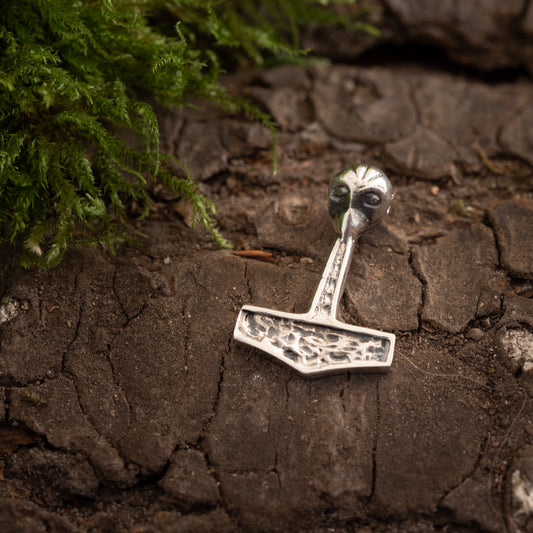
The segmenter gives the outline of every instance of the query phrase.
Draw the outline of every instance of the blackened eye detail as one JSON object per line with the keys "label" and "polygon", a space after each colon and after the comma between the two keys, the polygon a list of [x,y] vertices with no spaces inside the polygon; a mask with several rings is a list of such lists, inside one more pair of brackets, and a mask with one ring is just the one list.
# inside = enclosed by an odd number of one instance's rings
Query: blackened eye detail
{"label": "blackened eye detail", "polygon": [[363,198],[364,204],[365,206],[370,207],[376,207],[382,204],[382,199],[378,194],[373,192],[370,192],[365,194]]}
{"label": "blackened eye detail", "polygon": [[331,191],[331,196],[336,199],[340,199],[343,198],[349,194],[349,190],[347,186],[343,185],[336,185]]}

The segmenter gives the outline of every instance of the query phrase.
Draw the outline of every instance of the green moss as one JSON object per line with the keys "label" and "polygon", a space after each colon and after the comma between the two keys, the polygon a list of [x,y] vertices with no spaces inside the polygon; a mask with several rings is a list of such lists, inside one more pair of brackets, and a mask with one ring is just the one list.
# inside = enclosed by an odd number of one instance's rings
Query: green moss
{"label": "green moss", "polygon": [[[112,251],[115,244],[134,232],[125,206],[131,199],[143,207],[141,218],[149,213],[149,198],[146,188],[146,178],[154,178],[193,204],[195,219],[206,227],[221,246],[227,245],[215,227],[213,203],[199,192],[191,176],[177,176],[171,171],[170,156],[159,153],[159,132],[156,116],[146,100],[148,95],[165,104],[184,107],[190,97],[203,98],[234,110],[245,111],[275,131],[275,127],[268,117],[249,104],[231,99],[217,81],[221,70],[220,58],[231,51],[233,59],[262,64],[268,57],[283,60],[300,56],[298,27],[311,21],[359,25],[323,8],[324,0],[243,0],[237,5],[230,0],[199,1],[193,0],[3,0],[0,16],[0,241],[13,243],[22,237],[26,246],[23,263],[50,266],[59,262],[68,246],[76,244],[101,244]],[[132,131],[138,142],[128,144],[117,131]]]}

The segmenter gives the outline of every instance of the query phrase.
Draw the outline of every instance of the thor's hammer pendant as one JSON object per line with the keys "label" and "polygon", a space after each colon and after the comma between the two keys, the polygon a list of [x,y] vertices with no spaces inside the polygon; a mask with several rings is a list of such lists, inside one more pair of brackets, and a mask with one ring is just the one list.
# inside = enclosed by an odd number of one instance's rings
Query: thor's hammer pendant
{"label": "thor's hammer pendant", "polygon": [[391,184],[383,172],[374,167],[363,165],[349,167],[334,177],[329,189],[329,210],[340,236],[334,244],[308,313],[300,314],[288,313],[248,305],[241,308],[234,331],[234,338],[238,341],[260,349],[308,376],[313,377],[320,375],[354,370],[383,371],[391,367],[396,335],[367,328],[346,324],[336,318],[339,303],[342,296],[355,245],[360,234],[384,217],[388,212],[393,195]]}

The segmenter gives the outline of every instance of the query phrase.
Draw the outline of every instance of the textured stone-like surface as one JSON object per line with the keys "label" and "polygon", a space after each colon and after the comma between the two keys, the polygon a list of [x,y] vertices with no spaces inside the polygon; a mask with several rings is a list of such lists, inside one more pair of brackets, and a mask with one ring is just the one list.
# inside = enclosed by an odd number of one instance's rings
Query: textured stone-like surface
{"label": "textured stone-like surface", "polygon": [[327,256],[328,248],[332,247],[336,237],[329,215],[324,209],[324,199],[320,204],[316,198],[311,198],[302,193],[286,195],[273,201],[263,212],[257,214],[254,219],[258,238],[262,246],[314,258]]}
{"label": "textured stone-like surface", "polygon": [[244,281],[242,277],[243,265],[229,254],[219,254],[219,261],[212,263],[210,269],[201,268],[202,260],[194,261],[184,273],[174,272],[180,292],[176,295],[148,301],[145,310],[117,337],[109,354],[120,387],[128,401],[130,411],[127,430],[119,441],[121,453],[149,472],[158,471],[166,463],[178,443],[196,442],[200,436],[203,426],[210,417],[217,393],[220,365],[231,330],[227,330],[227,318],[235,310],[230,296],[237,290],[244,291]]}
{"label": "textured stone-like surface", "polygon": [[[378,326],[387,331],[408,331],[418,329],[419,323],[418,313],[422,302],[422,284],[415,274],[410,264],[410,258],[406,245],[400,239],[380,228],[373,232],[374,240],[370,236],[366,235],[353,261],[351,273],[346,284],[346,295],[361,325],[371,327]],[[382,244],[376,246],[376,240]]]}
{"label": "textured stone-like surface", "polygon": [[138,526],[133,529],[133,533],[210,533],[214,531],[222,533],[231,533],[236,530],[236,525],[228,515],[220,508],[208,513],[197,515],[192,514],[184,516],[178,512],[166,511],[161,511],[156,514],[150,524],[146,526]]}
{"label": "textured stone-like surface", "polygon": [[3,387],[1,388],[0,389],[0,422],[1,422],[5,421],[5,417],[6,413],[5,404],[6,397],[5,393],[5,389]]}
{"label": "textured stone-like surface", "polygon": [[180,160],[186,164],[191,174],[201,181],[218,173],[227,168],[229,158],[236,153],[243,154],[248,154],[259,148],[267,148],[271,143],[271,136],[267,129],[257,124],[251,126],[230,120],[222,121],[212,121],[198,122],[189,120],[183,127],[179,134],[177,154]]}
{"label": "textured stone-like surface", "polygon": [[455,333],[462,331],[475,317],[481,292],[489,289],[498,295],[499,291],[495,283],[495,268],[497,264],[497,255],[492,232],[484,226],[474,225],[465,230],[457,231],[431,245],[419,248],[415,254],[417,267],[426,284],[426,296],[421,318],[430,325]]}
{"label": "textured stone-like surface", "polygon": [[20,499],[0,498],[0,530],[5,533],[18,533],[22,531],[34,533],[66,533],[75,532],[76,528],[71,525],[68,521],[54,513],[48,512],[40,508],[32,502]]}
{"label": "textured stone-like surface", "polygon": [[419,345],[407,354],[400,348],[400,356],[396,362],[396,371],[385,376],[378,384],[379,406],[376,451],[376,478],[373,504],[377,506],[380,514],[402,514],[423,509],[432,510],[438,501],[472,471],[482,447],[489,420],[482,410],[484,391],[483,382],[476,380],[468,368],[458,366],[454,354],[443,350],[436,361],[429,347]]}
{"label": "textured stone-like surface", "polygon": [[[235,357],[226,363],[221,401],[208,441],[209,454],[220,473],[222,486],[230,507],[239,510],[244,524],[261,529],[282,528],[285,521],[308,524],[332,503],[347,517],[361,517],[363,501],[372,493],[372,446],[375,415],[375,378],[357,377],[347,381],[346,377],[328,379],[325,385],[319,381],[303,381],[292,374],[292,370],[272,363],[261,355],[246,348],[235,349]],[[236,358],[246,356],[244,363]],[[239,409],[238,405],[246,405],[246,409]],[[247,432],[238,431],[245,426]],[[241,454],[234,454],[237,447]]]}
{"label": "textured stone-like surface", "polygon": [[509,489],[509,500],[512,524],[514,528],[519,531],[530,531],[533,526],[533,446],[529,445],[519,450],[514,459],[509,469],[507,482]]}
{"label": "textured stone-like surface", "polygon": [[[381,146],[387,161],[403,172],[413,173],[425,179],[458,178],[462,170],[477,170],[486,166],[494,168],[489,159],[510,154],[531,162],[531,103],[533,96],[532,83],[525,81],[488,85],[458,76],[435,71],[428,75],[419,69],[371,69],[351,66],[333,68],[317,67],[306,69],[294,67],[279,67],[248,79],[244,95],[252,98],[271,113],[281,126],[281,146],[291,152],[302,147],[307,150],[322,151],[328,146],[354,153],[358,160],[365,149]],[[172,140],[168,148],[179,146],[177,154],[198,179],[206,180],[229,168],[249,179],[258,171],[262,182],[279,182],[289,168],[282,164],[277,178],[264,168],[255,169],[246,158],[258,152],[271,149],[271,133],[262,126],[228,119],[215,111],[199,115],[194,111],[184,111],[172,121],[162,121],[162,128]]]}
{"label": "textured stone-like surface", "polygon": [[191,122],[186,124],[181,132],[178,151],[179,159],[186,163],[191,172],[200,179],[204,179],[223,170],[226,166],[228,159],[228,154],[221,140],[219,123],[203,122],[198,123]]}
{"label": "textured stone-like surface", "polygon": [[519,369],[525,372],[531,372],[533,369],[533,333],[522,330],[509,329],[501,331],[499,341],[501,350],[505,357],[508,358],[510,365],[515,371]]}
{"label": "textured stone-like surface", "polygon": [[495,229],[500,249],[502,265],[510,274],[523,278],[533,279],[533,204],[522,204],[510,201],[499,204],[496,208],[490,211],[490,217]]}
{"label": "textured stone-like surface", "polygon": [[[528,84],[501,84],[495,89],[479,83],[468,82],[460,78],[436,73],[422,83],[417,83],[417,76],[412,81],[414,99],[419,115],[419,126],[407,137],[386,146],[386,152],[398,163],[406,168],[429,177],[452,176],[458,171],[450,165],[458,162],[464,167],[474,167],[483,161],[483,156],[492,157],[504,152],[510,152],[522,156],[526,150],[524,136],[517,133],[517,126],[512,124],[517,120],[523,120],[524,113],[518,112],[525,107],[533,95],[532,87]],[[519,126],[526,131],[527,125]]]}
{"label": "textured stone-like surface", "polygon": [[503,315],[500,321],[501,325],[507,325],[510,327],[514,327],[523,324],[527,324],[531,328],[533,328],[533,299],[508,293],[505,293],[503,300]]}
{"label": "textured stone-like surface", "polygon": [[462,524],[468,524],[474,527],[481,527],[485,531],[497,533],[505,531],[505,525],[493,505],[490,504],[490,488],[485,480],[480,481],[474,477],[469,477],[457,487],[452,490],[443,500],[441,504],[443,508],[451,511],[456,521]]}
{"label": "textured stone-like surface", "polygon": [[36,405],[27,401],[24,391],[17,389],[12,390],[10,398],[10,422],[20,422],[33,431],[44,436],[49,443],[56,448],[82,454],[88,457],[91,464],[103,479],[124,486],[132,485],[135,480],[135,471],[127,469],[117,450],[98,433],[85,418],[74,386],[68,378],[60,377],[32,389],[46,404]]}
{"label": "textured stone-like surface", "polygon": [[529,99],[523,103],[520,112],[518,113],[507,122],[502,124],[502,128],[500,136],[500,141],[503,148],[508,150],[532,164],[533,160],[532,154],[533,140],[533,136],[530,125],[533,118],[531,103],[533,96],[530,86],[526,91]]}
{"label": "textured stone-like surface", "polygon": [[[162,115],[162,146],[185,159],[203,180],[200,188],[216,200],[220,227],[237,248],[272,252],[275,264],[234,256],[228,251],[215,251],[208,239],[182,222],[187,215],[154,185],[154,216],[142,228],[149,238],[134,246],[124,246],[114,259],[95,251],[70,253],[62,265],[47,272],[20,269],[11,250],[0,249],[0,452],[0,526],[28,524],[36,531],[313,531],[430,531],[451,523],[459,532],[479,528],[499,532],[508,512],[517,527],[528,527],[523,500],[531,431],[532,373],[508,360],[498,340],[507,332],[526,337],[533,326],[530,241],[531,186],[529,104],[533,85],[528,80],[493,83],[411,67],[363,68],[333,65],[327,68],[278,68],[227,80],[233,89],[269,110],[280,120],[278,175],[272,176],[270,136],[263,127],[230,118],[212,109]],[[328,181],[340,169],[361,159],[385,168],[397,191],[386,227],[376,227],[361,237],[339,312],[344,321],[397,333],[396,353],[389,375],[346,374],[309,381],[275,359],[231,339],[240,306],[250,304],[290,312],[307,312],[335,237],[326,207]],[[485,28],[498,9],[490,2],[475,31]],[[429,3],[418,12],[401,14],[404,19],[430,16]],[[471,8],[445,5],[446,13],[470,13]],[[445,26],[426,22],[419,30]]]}
{"label": "textured stone-like surface", "polygon": [[333,70],[324,68],[317,71],[313,95],[313,100],[318,118],[327,130],[333,135],[341,139],[366,143],[380,143],[396,140],[410,133],[414,128],[416,121],[416,113],[409,94],[409,85],[402,77],[391,77],[388,73],[375,69],[371,70],[340,67]]}
{"label": "textured stone-like surface", "polygon": [[68,501],[77,498],[94,498],[96,494],[99,484],[97,477],[87,460],[64,453],[36,448],[23,450],[15,456],[10,466],[9,473],[34,488],[46,492],[51,489],[58,492],[60,498]]}
{"label": "textured stone-like surface", "polygon": [[[80,304],[76,289],[77,274],[81,265],[73,260],[65,272],[53,271],[49,277],[43,273],[36,273],[31,276],[20,274],[19,283],[14,283],[7,296],[25,304],[16,317],[2,325],[2,356],[0,360],[0,375],[6,383],[15,383],[44,378],[48,372],[53,373],[60,368],[64,352],[74,337],[79,314]],[[43,283],[60,283],[61,289],[55,293],[46,291],[43,295]]]}
{"label": "textured stone-like surface", "polygon": [[[522,15],[523,3],[519,0],[511,0],[503,4],[495,0],[456,3],[451,0],[445,0],[436,5],[429,0],[385,0],[387,5],[399,19],[405,28],[414,33],[419,38],[425,38],[439,44],[453,57],[465,57],[464,43],[466,40],[472,61],[476,48],[484,52],[478,52],[477,58],[482,57],[493,66],[506,66],[511,59],[508,54],[513,49],[510,45],[518,46],[517,42],[505,42],[512,36],[511,32],[515,22]],[[459,39],[463,44],[463,49],[459,45]]]}
{"label": "textured stone-like surface", "polygon": [[298,131],[306,127],[313,120],[313,111],[310,99],[309,91],[312,86],[310,77],[303,69],[293,66],[280,66],[269,70],[262,76],[265,82],[270,87],[254,87],[249,91],[252,96],[266,106],[269,112],[279,125],[286,131]]}
{"label": "textured stone-like surface", "polygon": [[373,8],[367,17],[370,22],[380,28],[381,34],[378,40],[348,31],[332,32],[330,28],[319,28],[308,32],[306,45],[314,47],[320,53],[345,61],[352,61],[362,53],[371,50],[377,44],[388,45],[393,49],[388,52],[393,54],[399,46],[402,54],[410,53],[400,47],[409,44],[423,49],[428,45],[432,46],[426,52],[434,61],[442,60],[441,54],[455,62],[472,68],[490,71],[502,69],[525,68],[531,72],[531,59],[533,55],[533,9],[530,3],[517,0],[502,2],[495,0],[475,0],[467,2],[456,2],[452,0],[444,0],[437,3],[427,0],[382,0],[375,2],[363,2]]}
{"label": "textured stone-like surface", "polygon": [[215,505],[220,502],[220,497],[216,480],[210,472],[204,455],[201,452],[191,449],[176,451],[171,458],[170,466],[160,482],[160,486],[170,495],[178,499],[191,504],[208,505]]}
{"label": "textured stone-like surface", "polygon": [[[443,158],[452,156],[451,149],[457,153],[453,159],[471,165],[479,161],[479,150],[476,143],[490,156],[497,154],[501,149],[498,143],[498,130],[506,126],[520,107],[526,104],[531,95],[531,87],[519,85],[502,84],[496,89],[477,83],[467,82],[461,78],[443,75],[434,75],[416,88],[413,96],[420,114],[420,123],[427,133],[424,142],[420,133],[420,139],[413,139],[413,146],[419,146],[428,159],[420,169],[433,174],[443,163]],[[432,151],[436,152],[434,156],[429,155]],[[515,149],[514,143],[510,149]]]}
{"label": "textured stone-like surface", "polygon": [[438,134],[431,130],[418,125],[412,134],[397,141],[386,145],[386,152],[396,164],[410,172],[415,172],[430,177],[440,177],[448,175],[453,175],[454,171],[453,163],[457,158],[457,149]]}

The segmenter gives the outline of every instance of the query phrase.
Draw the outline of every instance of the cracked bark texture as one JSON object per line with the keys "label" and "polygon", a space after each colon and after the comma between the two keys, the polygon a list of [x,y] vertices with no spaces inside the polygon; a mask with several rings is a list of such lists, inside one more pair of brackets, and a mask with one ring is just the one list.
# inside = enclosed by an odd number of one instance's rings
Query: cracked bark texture
{"label": "cracked bark texture", "polygon": [[323,28],[311,28],[306,35],[306,44],[323,54],[328,54],[338,60],[352,60],[364,52],[371,53],[377,44],[390,48],[406,46],[428,47],[427,55],[434,61],[443,56],[459,65],[488,72],[511,69],[527,69],[531,74],[533,51],[533,5],[530,0],[510,0],[503,2],[496,0],[474,0],[467,2],[458,2],[454,0],[442,0],[437,4],[431,0],[365,0],[358,5],[371,8],[367,19],[381,30],[381,34],[377,40],[340,30],[340,35]]}
{"label": "cracked bark texture", "polygon": [[[261,72],[241,72],[226,79],[229,90],[263,105],[281,125],[278,175],[272,176],[270,143],[262,127],[212,111],[161,111],[162,147],[181,156],[201,178],[203,190],[217,200],[219,226],[238,248],[273,251],[276,263],[260,262],[215,249],[205,235],[188,227],[178,200],[154,187],[155,208],[143,229],[147,236],[138,246],[125,246],[114,259],[92,250],[70,252],[61,266],[47,272],[21,270],[9,250],[2,249],[0,272],[0,524],[2,531],[327,531],[466,531],[515,532],[530,528],[528,496],[531,486],[533,376],[525,365],[524,343],[533,326],[531,231],[533,216],[530,106],[533,84],[529,79],[488,83],[461,75],[408,65],[365,67],[331,65],[327,67],[277,67]],[[340,309],[344,321],[397,333],[396,356],[389,374],[346,374],[308,381],[270,357],[232,341],[234,322],[242,304],[252,304],[290,312],[307,311],[335,236],[326,208],[328,181],[343,167],[363,159],[386,169],[397,193],[388,220],[361,236]],[[459,3],[444,2],[441,6],[390,1],[386,5],[414,36],[429,31],[435,45],[445,22],[458,15]],[[491,4],[472,31],[490,32],[495,15],[527,21],[529,4],[501,7]]]}

